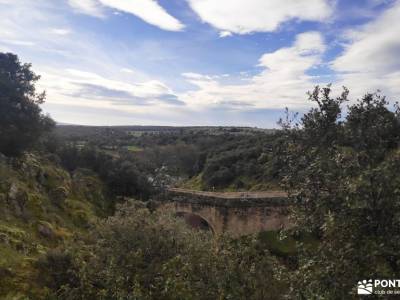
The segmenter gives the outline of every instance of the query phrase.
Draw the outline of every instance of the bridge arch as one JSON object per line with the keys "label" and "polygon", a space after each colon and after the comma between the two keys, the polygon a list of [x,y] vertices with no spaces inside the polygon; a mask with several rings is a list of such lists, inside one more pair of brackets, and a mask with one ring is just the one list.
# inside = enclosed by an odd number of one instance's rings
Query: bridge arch
{"label": "bridge arch", "polygon": [[175,216],[182,218],[188,226],[192,227],[192,228],[201,230],[210,231],[214,234],[215,234],[215,230],[212,223],[204,217],[198,214],[192,212],[184,211],[180,211],[178,210],[175,214]]}

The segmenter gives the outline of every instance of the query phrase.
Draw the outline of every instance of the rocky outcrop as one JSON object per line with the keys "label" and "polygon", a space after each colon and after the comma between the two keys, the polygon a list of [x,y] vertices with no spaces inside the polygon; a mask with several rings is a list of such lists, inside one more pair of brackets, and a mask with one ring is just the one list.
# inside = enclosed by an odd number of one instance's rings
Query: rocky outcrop
{"label": "rocky outcrop", "polygon": [[15,215],[21,217],[19,216],[24,216],[26,213],[26,206],[25,206],[28,200],[28,196],[27,192],[20,187],[17,183],[13,182],[12,182],[9,188],[7,196],[7,202],[9,206],[12,210]]}

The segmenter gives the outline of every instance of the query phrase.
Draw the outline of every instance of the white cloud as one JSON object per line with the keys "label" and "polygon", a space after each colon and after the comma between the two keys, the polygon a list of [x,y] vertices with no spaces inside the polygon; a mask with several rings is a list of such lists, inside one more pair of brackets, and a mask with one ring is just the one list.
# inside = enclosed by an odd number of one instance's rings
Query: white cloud
{"label": "white cloud", "polygon": [[70,5],[78,12],[98,17],[104,17],[104,13],[103,13],[101,5],[99,4],[97,0],[68,0]]}
{"label": "white cloud", "polygon": [[[59,10],[56,3],[52,0],[32,2],[31,0],[23,0],[6,3],[0,0],[0,51],[4,51],[17,53],[22,61],[32,63],[34,72],[42,76],[39,85],[39,89],[45,89],[47,93],[47,105],[64,105],[66,109],[71,106],[93,108],[99,107],[121,111],[125,111],[135,108],[139,112],[145,113],[150,111],[161,110],[171,106],[182,106],[183,103],[178,100],[173,90],[162,81],[141,71],[130,65],[125,59],[133,50],[113,45],[113,51],[119,52],[120,59],[111,58],[107,50],[83,30],[79,31],[70,24],[66,16],[58,14]],[[2,9],[5,3],[7,9]]]}
{"label": "white cloud", "polygon": [[228,37],[234,35],[229,31],[222,31],[219,33],[219,37],[221,38]]}
{"label": "white cloud", "polygon": [[129,82],[107,78],[95,73],[74,69],[60,69],[45,68],[38,71],[42,78],[39,84],[40,89],[47,89],[48,98],[52,104],[60,104],[90,107],[119,107],[123,110],[126,107],[136,107],[140,110],[144,107],[154,106],[163,107],[173,105],[182,105],[172,90],[162,82],[157,80],[149,80],[141,82]]}
{"label": "white cloud", "polygon": [[200,74],[191,72],[185,72],[187,73],[182,73],[181,75],[186,78],[192,80],[208,80],[212,79],[212,77],[205,75]]}
{"label": "white cloud", "polygon": [[140,18],[148,23],[156,26],[162,29],[166,30],[175,31],[179,31],[183,29],[184,25],[175,18],[169,14],[154,0],[98,0],[103,4],[112,8],[125,12],[130,13]]}
{"label": "white cloud", "polygon": [[327,19],[331,16],[333,10],[332,5],[330,0],[250,0],[245,1],[241,0],[187,0],[192,8],[204,22],[208,23],[220,30],[240,34],[245,34],[253,32],[266,32],[275,31],[281,23],[294,19],[312,21],[323,21]]}
{"label": "white cloud", "polygon": [[53,28],[49,31],[54,34],[63,36],[64,35],[69,35],[71,32],[71,30],[66,28]]}
{"label": "white cloud", "polygon": [[121,72],[130,74],[134,74],[135,72],[135,71],[129,68],[121,68]]}
{"label": "white cloud", "polygon": [[171,123],[184,115],[185,106],[177,98],[169,87],[159,80],[150,80],[139,82],[130,82],[102,76],[98,74],[77,69],[56,69],[45,67],[38,69],[37,73],[42,76],[38,88],[47,90],[47,100],[43,108],[50,110],[52,117],[58,121],[77,124],[117,125],[136,124],[166,124]]}
{"label": "white cloud", "polygon": [[400,96],[400,61],[399,57],[400,49],[400,1],[397,1],[373,21],[359,28],[346,32],[344,36],[345,42],[344,52],[332,62],[332,69],[338,73],[340,77],[340,83],[349,87],[357,96],[361,96],[364,92],[370,92],[379,89],[390,96]]}
{"label": "white cloud", "polygon": [[67,69],[67,74],[68,81],[74,84],[89,84],[103,87],[112,90],[117,90],[126,92],[136,97],[153,97],[161,95],[172,92],[167,86],[159,81],[155,80],[148,81],[141,83],[127,83],[115,80],[108,79],[94,73],[82,71],[74,69]]}
{"label": "white cloud", "polygon": [[67,32],[67,30],[62,18],[58,18],[53,14],[47,13],[50,5],[48,1],[36,1],[22,0],[16,1],[0,0],[0,42],[14,48],[18,49],[22,48],[33,49],[41,48],[43,52],[51,48],[55,48],[59,41],[63,39]]}
{"label": "white cloud", "polygon": [[317,78],[307,74],[307,71],[322,63],[321,56],[325,50],[325,45],[322,36],[317,32],[307,32],[297,36],[295,41],[291,47],[286,48],[282,48],[274,52],[265,54],[259,59],[259,64],[263,69],[260,74],[250,77],[244,78],[245,84],[225,84],[219,81],[215,77],[192,73],[186,73],[182,74],[188,82],[196,86],[198,90],[190,91],[181,95],[179,97],[192,107],[224,107],[234,109],[247,109],[250,107],[260,109],[282,108],[286,107],[301,108],[308,106],[309,104],[306,100],[305,91],[312,88]]}
{"label": "white cloud", "polygon": [[34,46],[35,44],[34,42],[25,40],[9,39],[3,39],[2,42],[3,42],[10,45],[23,46]]}
{"label": "white cloud", "polygon": [[167,12],[164,8],[160,6],[156,0],[69,0],[70,5],[74,8],[83,13],[99,17],[104,17],[104,7],[108,7],[119,11],[135,15],[144,21],[165,30],[174,31],[181,31],[185,26],[178,20]]}

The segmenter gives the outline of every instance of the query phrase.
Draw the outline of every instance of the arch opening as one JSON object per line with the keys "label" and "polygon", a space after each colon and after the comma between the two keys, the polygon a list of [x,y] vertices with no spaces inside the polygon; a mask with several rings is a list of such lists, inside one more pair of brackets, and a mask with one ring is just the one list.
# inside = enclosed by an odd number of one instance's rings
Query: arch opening
{"label": "arch opening", "polygon": [[207,220],[196,214],[185,212],[177,212],[175,215],[178,217],[183,219],[187,225],[194,229],[208,231],[214,233],[214,231],[212,227]]}

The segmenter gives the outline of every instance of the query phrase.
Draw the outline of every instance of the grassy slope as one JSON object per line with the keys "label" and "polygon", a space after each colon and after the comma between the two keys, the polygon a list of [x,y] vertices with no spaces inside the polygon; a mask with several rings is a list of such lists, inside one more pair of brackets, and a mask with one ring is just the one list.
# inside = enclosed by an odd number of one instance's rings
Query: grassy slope
{"label": "grassy slope", "polygon": [[28,296],[34,299],[42,298],[46,291],[40,288],[40,277],[35,266],[37,259],[50,248],[55,248],[76,233],[87,229],[97,216],[105,215],[107,210],[103,184],[95,175],[85,170],[78,171],[72,176],[50,160],[31,155],[26,156],[12,162],[4,158],[0,159],[0,298],[11,299],[24,299]]}

